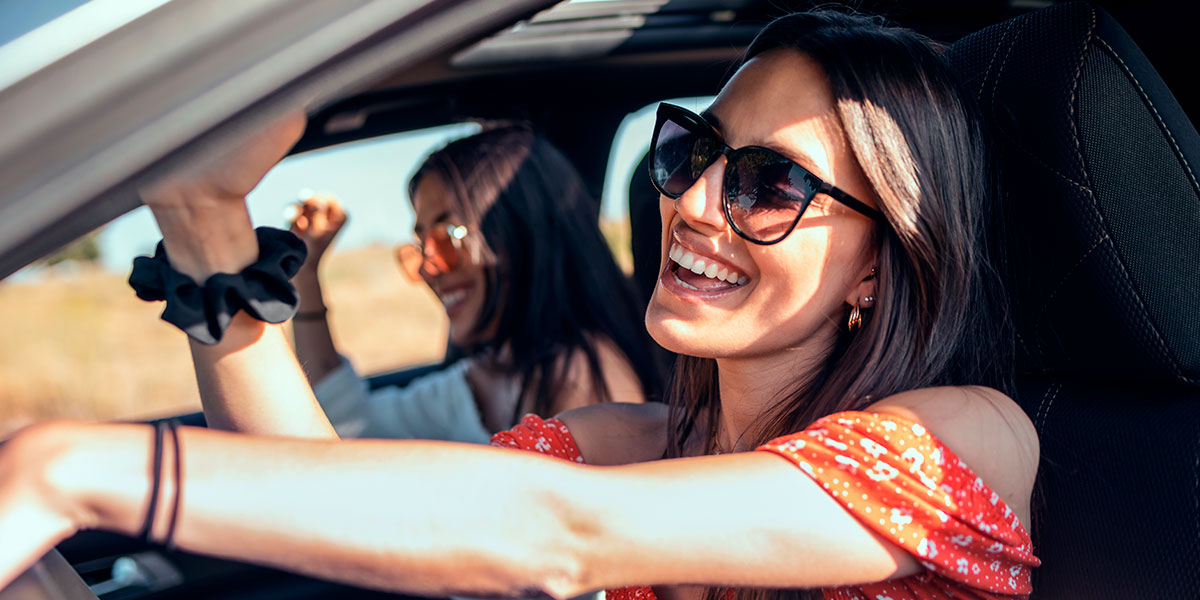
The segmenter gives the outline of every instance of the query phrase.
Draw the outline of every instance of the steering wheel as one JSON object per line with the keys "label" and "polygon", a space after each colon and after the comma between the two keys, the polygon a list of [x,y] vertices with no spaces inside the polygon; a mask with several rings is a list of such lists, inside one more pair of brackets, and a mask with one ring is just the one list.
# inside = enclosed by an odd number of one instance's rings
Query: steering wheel
{"label": "steering wheel", "polygon": [[0,600],[99,600],[96,596],[64,558],[56,550],[52,550],[0,592]]}

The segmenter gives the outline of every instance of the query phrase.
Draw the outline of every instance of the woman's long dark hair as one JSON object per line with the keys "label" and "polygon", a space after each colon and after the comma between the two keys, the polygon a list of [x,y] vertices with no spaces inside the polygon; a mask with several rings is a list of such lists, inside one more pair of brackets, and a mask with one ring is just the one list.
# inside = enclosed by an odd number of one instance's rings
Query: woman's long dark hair
{"label": "woman's long dark hair", "polygon": [[[827,11],[787,15],[768,24],[750,45],[742,62],[773,50],[798,50],[819,63],[829,80],[838,116],[855,157],[878,198],[887,222],[874,234],[878,255],[875,304],[856,333],[843,326],[831,355],[821,368],[780,393],[775,404],[743,441],[755,445],[801,430],[822,416],[845,410],[857,410],[887,396],[907,390],[940,385],[983,385],[1009,392],[1014,345],[999,272],[990,247],[999,220],[995,217],[996,181],[977,109],[968,95],[961,92],[934,44],[909,30],[888,26],[882,19]],[[716,360],[680,356],[667,394],[671,404],[669,456],[683,455],[685,444],[711,449],[712,428],[720,406]],[[781,600],[806,596],[797,590],[739,590],[737,600]],[[725,600],[722,590],[710,590],[709,598]]]}
{"label": "woman's long dark hair", "polygon": [[[609,340],[621,351],[637,375],[647,400],[661,400],[661,369],[645,329],[635,290],[614,261],[598,226],[598,205],[588,193],[577,170],[555,146],[525,125],[503,125],[451,143],[428,158],[409,182],[410,198],[421,178],[432,173],[443,180],[463,225],[483,235],[469,235],[464,248],[485,266],[486,298],[473,332],[473,347],[464,349],[467,353],[486,352],[499,368],[518,374],[522,391],[512,419],[514,425],[528,398],[533,397],[532,411],[546,417],[565,384],[572,358],[582,351],[598,401],[621,400],[610,395],[601,370],[597,344]],[[494,323],[493,335],[484,336]]]}

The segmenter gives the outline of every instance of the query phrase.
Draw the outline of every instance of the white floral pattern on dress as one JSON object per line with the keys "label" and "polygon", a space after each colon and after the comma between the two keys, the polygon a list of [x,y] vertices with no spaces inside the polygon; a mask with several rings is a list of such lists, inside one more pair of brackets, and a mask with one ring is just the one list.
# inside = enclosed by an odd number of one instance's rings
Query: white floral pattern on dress
{"label": "white floral pattern on dress", "polygon": [[[871,530],[919,558],[927,572],[901,579],[823,591],[826,599],[863,600],[885,596],[896,600],[946,598],[1027,598],[1030,591],[1030,568],[1041,564],[1032,552],[1032,540],[1002,499],[922,425],[897,416],[862,412],[845,412],[821,418],[804,432],[779,438],[758,449],[781,455],[796,464],[809,466],[801,470],[824,488],[835,477],[850,478],[852,503],[840,494],[829,494]],[[787,441],[802,436],[810,441],[800,450],[789,449]],[[871,466],[857,475],[844,467],[852,461]],[[829,444],[830,437],[841,444]]]}
{"label": "white floral pattern on dress", "polygon": [[[1041,564],[1032,552],[1032,542],[1012,511],[960,460],[922,427],[897,416],[845,411],[819,420],[805,431],[772,441],[759,449],[784,456],[825,489],[838,476],[855,487],[858,497],[870,500],[851,502],[845,495],[830,493],[845,509],[877,533],[920,559],[924,572],[901,579],[823,590],[826,600],[891,600],[1004,599],[1027,598],[1030,592],[1030,568]],[[580,463],[583,459],[568,429],[559,420],[526,415],[514,429],[494,435],[491,443],[496,446],[533,451]],[[650,586],[607,590],[607,600],[658,600]],[[805,444],[800,435],[816,442]]]}

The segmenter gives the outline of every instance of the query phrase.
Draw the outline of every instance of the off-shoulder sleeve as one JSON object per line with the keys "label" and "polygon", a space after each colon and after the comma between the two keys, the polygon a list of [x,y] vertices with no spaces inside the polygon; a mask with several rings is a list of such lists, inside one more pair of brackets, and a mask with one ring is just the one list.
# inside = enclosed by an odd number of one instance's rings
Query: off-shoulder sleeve
{"label": "off-shoulder sleeve", "polygon": [[545,420],[533,414],[527,414],[521,420],[519,424],[509,430],[496,433],[491,439],[491,446],[524,450],[552,456],[579,463],[584,462],[576,443],[565,425],[560,420],[553,418]]}
{"label": "off-shoulder sleeve", "polygon": [[933,587],[949,597],[988,598],[1022,597],[1031,593],[1030,568],[1041,564],[1032,552],[1032,541],[1014,513],[979,477],[921,425],[896,416],[863,412],[842,412],[821,419],[802,432],[776,439],[758,449],[782,455],[823,487],[842,506],[878,534],[913,554],[930,572],[910,578],[858,587],[861,592],[871,589],[872,595],[826,593],[826,598],[875,598],[875,586],[880,594],[897,591],[905,597],[932,597],[912,593],[912,587]]}

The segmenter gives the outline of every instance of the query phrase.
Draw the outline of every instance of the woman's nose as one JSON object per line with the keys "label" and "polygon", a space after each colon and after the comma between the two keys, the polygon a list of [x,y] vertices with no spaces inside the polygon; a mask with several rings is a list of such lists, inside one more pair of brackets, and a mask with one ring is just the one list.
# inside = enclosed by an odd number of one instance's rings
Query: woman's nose
{"label": "woman's nose", "polygon": [[727,227],[722,207],[723,181],[726,160],[725,156],[720,156],[706,168],[696,182],[674,201],[674,209],[692,228],[702,233],[715,235],[724,231]]}

